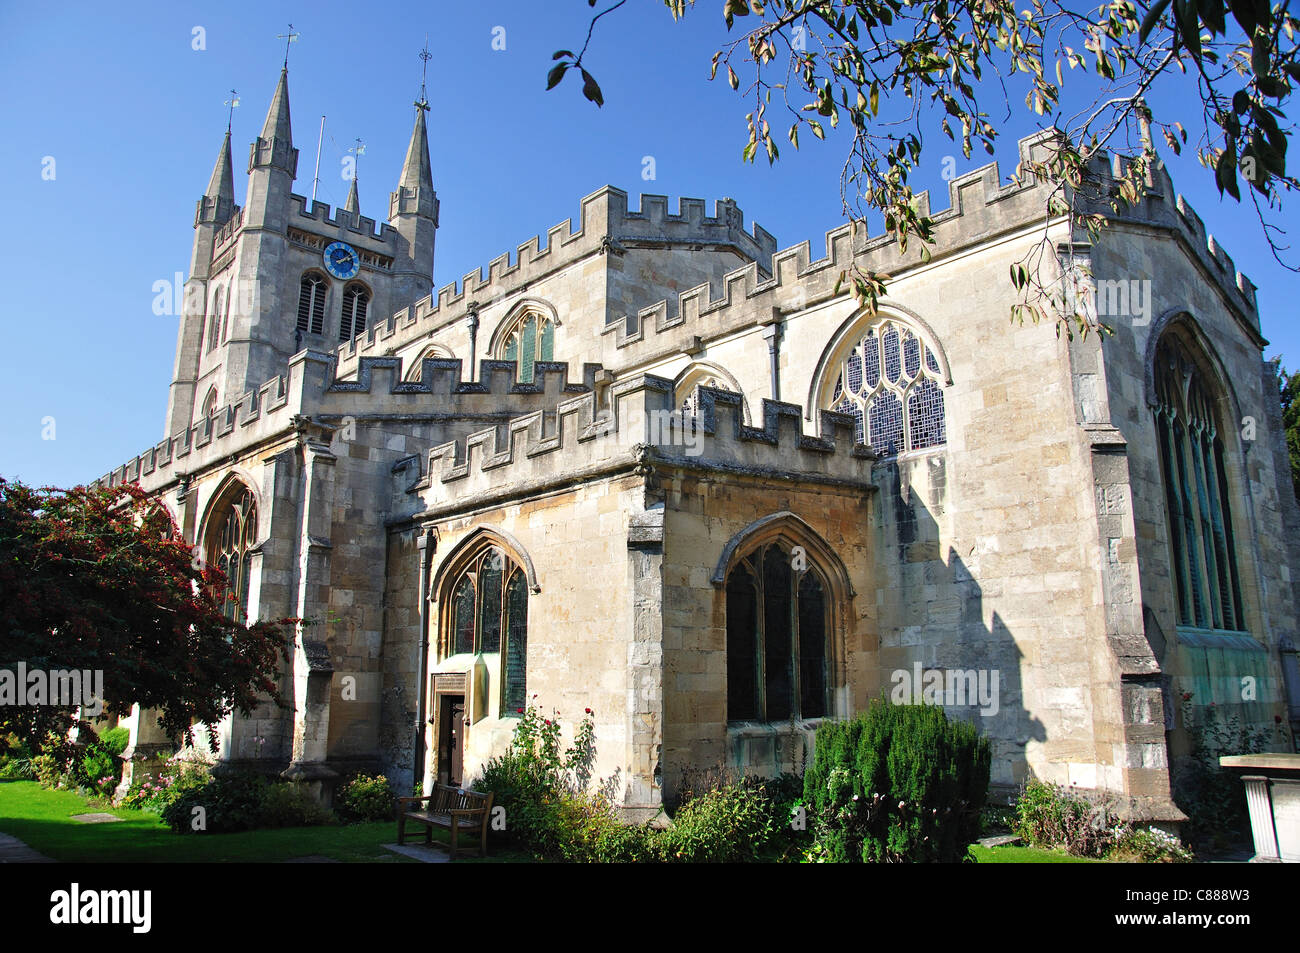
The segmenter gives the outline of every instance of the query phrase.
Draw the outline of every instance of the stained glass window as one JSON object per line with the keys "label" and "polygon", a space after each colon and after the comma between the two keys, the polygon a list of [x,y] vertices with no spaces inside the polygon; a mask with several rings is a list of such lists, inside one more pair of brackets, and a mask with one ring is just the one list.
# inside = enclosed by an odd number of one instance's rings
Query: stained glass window
{"label": "stained glass window", "polygon": [[829,408],[855,418],[858,442],[868,443],[879,456],[943,445],[946,441],[944,397],[939,375],[939,363],[933,351],[915,331],[900,322],[885,319],[865,332],[846,357],[835,378],[829,403]]}

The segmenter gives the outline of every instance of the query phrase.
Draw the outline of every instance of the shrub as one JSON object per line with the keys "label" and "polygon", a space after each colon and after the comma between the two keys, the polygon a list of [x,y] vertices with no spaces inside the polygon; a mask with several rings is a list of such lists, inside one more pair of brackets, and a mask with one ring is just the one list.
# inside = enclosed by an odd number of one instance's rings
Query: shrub
{"label": "shrub", "polygon": [[[182,775],[182,780],[167,789],[167,801],[160,811],[162,819],[177,833],[201,832],[212,833],[229,833],[259,828],[316,825],[330,823],[335,819],[333,813],[322,806],[301,786],[292,782],[268,781],[264,776],[248,773],[233,773],[207,778],[196,785],[193,774]],[[204,824],[196,829],[193,821],[201,815]],[[195,808],[202,808],[202,815],[196,814]]]}
{"label": "shrub", "polygon": [[813,760],[804,778],[804,797],[812,809],[816,839],[809,859],[840,862],[925,861],[953,862],[964,860],[969,844],[978,836],[980,813],[986,800],[991,761],[990,743],[968,722],[950,722],[941,707],[924,705],[892,705],[878,700],[851,721],[823,722],[817,729]]}
{"label": "shrub", "polygon": [[340,790],[337,800],[337,804],[340,815],[345,821],[380,821],[393,819],[394,813],[395,795],[385,775],[373,777],[358,775]]}
{"label": "shrub", "polygon": [[1071,790],[1031,779],[1026,785],[1017,806],[1016,832],[1034,847],[1060,849],[1077,856],[1140,862],[1191,862],[1195,856],[1177,838],[1159,829],[1136,827],[1119,817],[1108,805],[1096,803]]}
{"label": "shrub", "polygon": [[1153,828],[1127,829],[1119,838],[1110,856],[1117,860],[1129,860],[1147,863],[1189,863],[1195,860],[1192,851],[1183,846],[1179,839],[1161,830]]}
{"label": "shrub", "polygon": [[[161,818],[177,833],[204,831],[211,833],[236,832],[255,828],[261,825],[263,800],[267,781],[259,775],[239,773],[209,778],[205,784],[184,793],[170,802],[161,811]],[[203,821],[202,826],[195,828],[195,819],[201,817]]]}
{"label": "shrub", "polygon": [[282,781],[267,784],[263,792],[257,827],[284,827],[315,826],[333,823],[336,819],[333,813],[317,801],[301,784]]}
{"label": "shrub", "polygon": [[185,758],[178,754],[163,763],[156,778],[146,776],[135,780],[122,802],[124,806],[161,813],[166,806],[186,794],[205,786],[209,779],[209,764]]}
{"label": "shrub", "polygon": [[130,738],[129,729],[120,725],[106,731],[100,738],[100,743],[113,757],[120,757],[128,746]]}
{"label": "shrub", "polygon": [[512,844],[542,857],[562,857],[567,842],[574,836],[573,825],[581,826],[581,811],[565,804],[570,800],[581,800],[589,780],[595,756],[594,737],[594,717],[589,708],[576,730],[574,745],[560,755],[561,727],[557,712],[547,719],[534,705],[522,711],[509,748],[501,755],[490,759],[470,786],[474,789],[493,792],[493,806],[503,808],[506,820],[505,835]]}
{"label": "shrub", "polygon": [[1048,849],[1060,848],[1075,856],[1101,858],[1113,849],[1124,831],[1124,826],[1118,817],[1105,806],[1097,804],[1072,791],[1031,778],[1026,784],[1016,807],[1017,815],[1015,832],[1031,845]]}
{"label": "shrub", "polygon": [[761,785],[742,781],[708,790],[685,801],[675,814],[673,827],[658,834],[654,845],[656,854],[665,861],[698,863],[713,862],[737,862],[757,860],[779,830],[775,805]]}

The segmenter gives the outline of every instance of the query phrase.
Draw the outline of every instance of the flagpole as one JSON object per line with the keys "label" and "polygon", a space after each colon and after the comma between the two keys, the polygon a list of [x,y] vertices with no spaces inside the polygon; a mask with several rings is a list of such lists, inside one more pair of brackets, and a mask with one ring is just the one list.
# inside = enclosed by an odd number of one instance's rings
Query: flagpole
{"label": "flagpole", "polygon": [[323,114],[321,120],[320,132],[318,140],[318,147],[316,155],[315,170],[313,181],[312,194],[312,201],[315,202],[319,180],[319,169],[321,150],[326,118]]}

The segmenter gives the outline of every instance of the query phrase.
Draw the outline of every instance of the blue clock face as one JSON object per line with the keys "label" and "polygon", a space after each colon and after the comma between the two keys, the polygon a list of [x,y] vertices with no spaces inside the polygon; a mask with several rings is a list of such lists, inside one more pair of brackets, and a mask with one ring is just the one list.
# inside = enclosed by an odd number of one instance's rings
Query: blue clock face
{"label": "blue clock face", "polygon": [[341,279],[348,279],[353,277],[359,272],[360,264],[359,256],[355,249],[345,242],[337,241],[330,244],[325,248],[323,256],[326,269],[335,277]]}

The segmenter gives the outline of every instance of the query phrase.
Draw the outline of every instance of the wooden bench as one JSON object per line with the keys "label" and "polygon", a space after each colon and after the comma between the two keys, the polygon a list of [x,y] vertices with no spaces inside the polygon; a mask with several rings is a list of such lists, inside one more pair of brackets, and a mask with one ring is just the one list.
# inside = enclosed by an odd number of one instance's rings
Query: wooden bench
{"label": "wooden bench", "polygon": [[458,835],[478,833],[480,839],[479,856],[486,857],[486,838],[493,797],[492,793],[485,793],[438,784],[432,794],[419,797],[403,797],[398,799],[398,845],[403,844],[407,820],[425,825],[425,844],[432,844],[432,827],[438,827],[449,831],[451,860],[455,859],[458,849]]}

